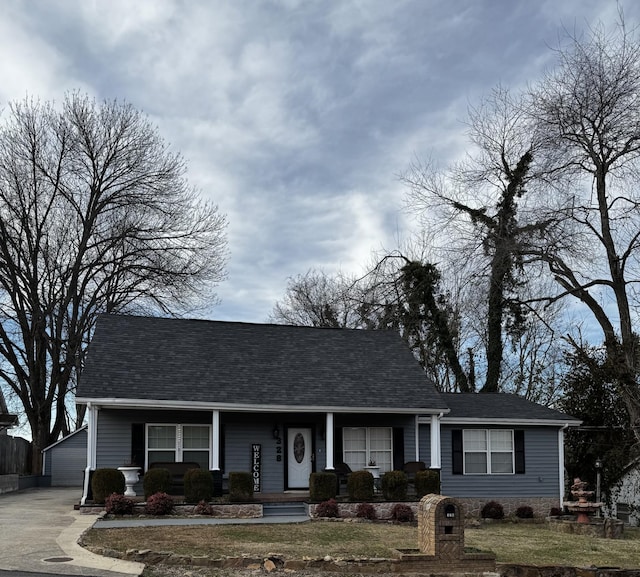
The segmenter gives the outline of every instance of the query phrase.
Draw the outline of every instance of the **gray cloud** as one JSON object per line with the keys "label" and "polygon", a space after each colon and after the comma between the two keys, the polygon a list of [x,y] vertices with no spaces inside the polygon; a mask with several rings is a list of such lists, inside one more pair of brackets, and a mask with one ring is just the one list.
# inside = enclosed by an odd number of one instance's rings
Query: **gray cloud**
{"label": "gray cloud", "polygon": [[[499,0],[449,2],[443,0],[283,1],[75,0],[6,1],[0,21],[0,104],[29,95],[60,100],[65,91],[78,88],[100,98],[123,98],[150,115],[168,142],[188,160],[190,181],[228,215],[231,256],[228,281],[218,288],[223,303],[210,311],[210,317],[260,322],[266,319],[276,299],[282,297],[288,278],[312,267],[358,273],[374,249],[395,247],[399,237],[409,236],[411,223],[401,209],[403,191],[396,176],[416,157],[432,157],[444,163],[463,154],[466,107],[498,83],[518,87],[536,78],[553,57],[548,45],[556,45],[560,26],[581,28],[590,20],[615,18],[616,2],[557,0],[540,3]],[[635,5],[627,1],[627,18],[634,18]]]}

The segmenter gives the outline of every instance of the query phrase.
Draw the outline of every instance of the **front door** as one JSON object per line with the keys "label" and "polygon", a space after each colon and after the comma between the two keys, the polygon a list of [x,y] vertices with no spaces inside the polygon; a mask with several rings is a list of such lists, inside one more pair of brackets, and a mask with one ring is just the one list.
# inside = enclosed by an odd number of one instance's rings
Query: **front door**
{"label": "front door", "polygon": [[312,441],[312,429],[304,427],[289,427],[287,434],[288,487],[290,489],[307,489],[309,486],[309,477],[312,471],[313,454]]}

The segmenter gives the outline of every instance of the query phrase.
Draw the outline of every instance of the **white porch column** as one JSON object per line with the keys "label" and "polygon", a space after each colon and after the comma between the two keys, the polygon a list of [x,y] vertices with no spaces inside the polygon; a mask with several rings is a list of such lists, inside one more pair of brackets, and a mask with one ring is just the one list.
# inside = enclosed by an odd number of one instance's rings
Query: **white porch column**
{"label": "white porch column", "polygon": [[326,467],[329,471],[334,469],[334,417],[333,413],[326,413],[325,434]]}
{"label": "white porch column", "polygon": [[430,433],[430,439],[431,459],[430,468],[435,469],[441,469],[441,445],[440,422],[441,415],[434,415],[431,416]]}
{"label": "white porch column", "polygon": [[88,419],[87,426],[87,465],[85,469],[83,493],[81,504],[85,504],[87,498],[89,493],[89,488],[90,472],[96,469],[97,457],[97,436],[98,414],[98,407],[93,405],[92,403],[87,403],[87,415]]}
{"label": "white porch column", "polygon": [[415,417],[415,462],[420,461],[420,449],[419,428],[419,417],[417,414]]}
{"label": "white porch column", "polygon": [[568,427],[565,425],[559,429],[558,434],[558,444],[559,466],[559,507],[562,508],[562,504],[564,500],[565,483],[564,460],[565,462],[564,445],[564,430]]}
{"label": "white porch column", "polygon": [[211,470],[218,471],[220,470],[219,464],[220,458],[220,417],[219,410],[214,410],[212,414],[211,447],[212,447],[211,456]]}

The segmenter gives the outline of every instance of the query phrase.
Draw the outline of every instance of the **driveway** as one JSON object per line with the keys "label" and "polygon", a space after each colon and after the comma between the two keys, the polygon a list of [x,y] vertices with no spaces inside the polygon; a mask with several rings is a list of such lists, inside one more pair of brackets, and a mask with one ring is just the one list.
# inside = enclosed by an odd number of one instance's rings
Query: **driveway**
{"label": "driveway", "polygon": [[71,488],[40,488],[10,493],[0,494],[0,570],[101,577],[127,577],[140,574],[144,568],[142,564],[107,558],[90,553],[77,544],[79,536],[95,522],[96,515],[82,514],[74,510],[74,504],[79,502],[81,489]]}

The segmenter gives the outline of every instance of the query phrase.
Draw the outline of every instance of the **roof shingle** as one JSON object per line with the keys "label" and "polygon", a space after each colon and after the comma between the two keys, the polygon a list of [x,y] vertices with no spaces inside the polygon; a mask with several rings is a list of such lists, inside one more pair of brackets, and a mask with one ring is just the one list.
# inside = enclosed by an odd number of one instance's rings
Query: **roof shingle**
{"label": "roof shingle", "polygon": [[95,399],[125,399],[202,402],[200,403],[298,407],[375,408],[385,408],[390,412],[412,410],[419,413],[446,409],[446,405],[397,332],[342,329],[326,329],[279,325],[107,315],[101,315],[98,321],[77,393],[79,402]]}

